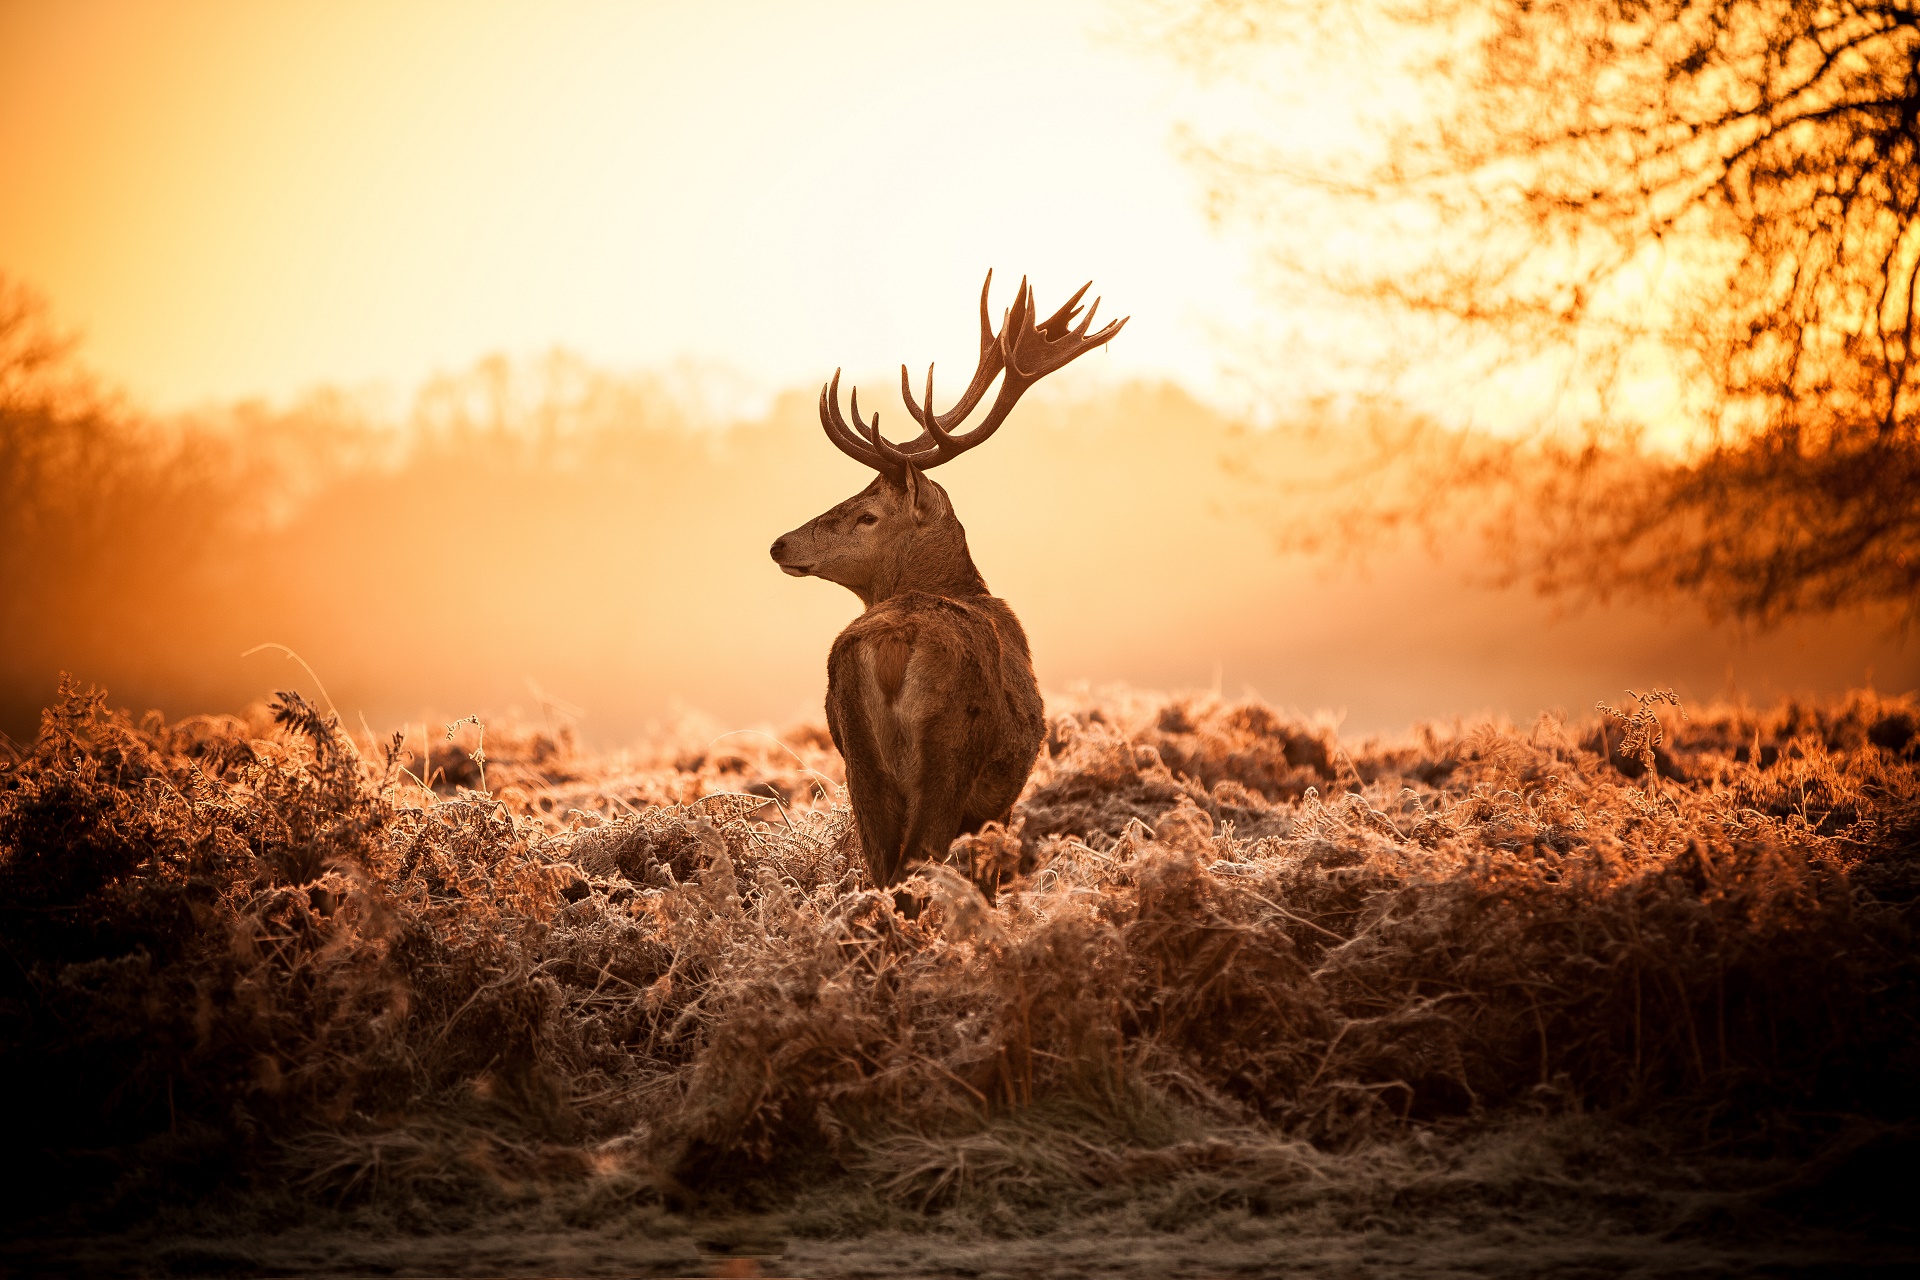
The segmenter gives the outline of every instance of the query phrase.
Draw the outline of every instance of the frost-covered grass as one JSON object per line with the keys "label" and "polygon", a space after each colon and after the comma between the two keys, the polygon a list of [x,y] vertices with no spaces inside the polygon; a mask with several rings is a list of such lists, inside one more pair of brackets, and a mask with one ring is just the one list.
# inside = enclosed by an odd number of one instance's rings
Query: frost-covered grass
{"label": "frost-covered grass", "polygon": [[[676,742],[595,758],[548,734],[486,727],[483,793],[474,732],[432,761],[348,733],[292,695],[245,718],[133,719],[71,689],[28,752],[0,767],[0,1058],[33,1191],[9,1207],[21,1237],[136,1241],[151,1268],[310,1270],[299,1234],[601,1240],[565,1268],[680,1266],[701,1231],[773,1232],[822,1269],[1038,1268],[1125,1254],[1203,1270],[1303,1239],[1544,1237],[1698,1241],[1797,1231],[1879,1236],[1899,1219],[1880,1174],[1909,1166],[1920,1049],[1914,902],[1920,887],[1920,712],[1869,694],[1758,713],[1633,701],[1591,724],[1427,726],[1398,741],[1350,742],[1260,704],[1118,693],[1059,701],[1045,752],[1009,831],[988,830],[909,884],[917,912],[865,884],[832,748],[818,729]],[[1023,871],[989,903],[964,872],[989,864]],[[486,1270],[545,1266],[507,1247]],[[1204,1251],[1150,1243],[1205,1237]]]}

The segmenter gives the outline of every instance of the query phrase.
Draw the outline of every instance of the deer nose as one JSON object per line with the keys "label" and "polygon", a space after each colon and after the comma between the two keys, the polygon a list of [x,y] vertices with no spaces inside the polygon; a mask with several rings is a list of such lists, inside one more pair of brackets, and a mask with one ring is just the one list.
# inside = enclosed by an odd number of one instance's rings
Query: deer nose
{"label": "deer nose", "polygon": [[786,545],[786,539],[783,537],[774,541],[770,550],[771,557],[777,561],[781,561]]}

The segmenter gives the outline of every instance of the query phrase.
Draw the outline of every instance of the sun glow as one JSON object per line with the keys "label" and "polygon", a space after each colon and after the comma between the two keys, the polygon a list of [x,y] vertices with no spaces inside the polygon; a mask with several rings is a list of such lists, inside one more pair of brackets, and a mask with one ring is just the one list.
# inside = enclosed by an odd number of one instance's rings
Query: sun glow
{"label": "sun glow", "polygon": [[606,365],[721,362],[769,392],[848,362],[966,358],[973,346],[969,301],[989,265],[1011,286],[1028,270],[1050,295],[1089,279],[1136,319],[1128,344],[1097,364],[1110,376],[1171,375],[1204,390],[1217,380],[1212,327],[1251,309],[1236,251],[1214,239],[1169,139],[1185,87],[1179,71],[1095,34],[1110,14],[1098,3],[895,6],[849,0],[801,6],[735,0],[714,4],[293,4],[283,5],[86,3],[0,10],[0,264],[55,297],[62,316],[84,329],[90,358],[147,402],[165,406],[261,394],[281,399],[316,383],[382,380],[403,388],[490,350],[528,353],[560,345]]}
{"label": "sun glow", "polygon": [[[89,476],[36,495],[57,535],[29,555],[39,605],[10,649],[0,728],[28,733],[63,667],[175,713],[244,704],[279,678],[240,653],[268,640],[296,647],[349,708],[383,722],[521,703],[534,684],[590,709],[592,734],[611,742],[691,705],[736,725],[814,713],[826,647],[855,604],[835,588],[783,579],[765,557],[770,540],[866,482],[818,434],[811,391],[838,365],[900,436],[893,368],[937,361],[943,401],[957,394],[976,358],[975,297],[991,265],[998,308],[1030,272],[1043,310],[1092,278],[1106,317],[1132,316],[1120,339],[1046,381],[989,450],[943,471],[987,575],[1032,632],[1042,683],[1250,687],[1283,704],[1347,709],[1350,726],[1385,727],[1470,706],[1580,705],[1628,681],[1712,692],[1735,667],[1743,687],[1842,687],[1872,667],[1904,688],[1915,658],[1857,618],[1755,642],[1625,610],[1566,624],[1523,591],[1473,594],[1415,552],[1377,561],[1372,581],[1334,581],[1273,545],[1328,515],[1311,490],[1328,441],[1364,433],[1319,404],[1320,443],[1239,430],[1245,395],[1283,406],[1370,387],[1329,353],[1387,349],[1392,334],[1262,292],[1250,245],[1217,237],[1181,140],[1255,121],[1328,153],[1354,144],[1353,100],[1379,87],[1348,66],[1291,67],[1268,96],[1155,54],[1146,4],[891,6],[854,0],[817,4],[131,4],[0,6],[0,270],[38,287],[134,409],[174,410],[226,470],[207,478],[155,451],[146,502],[116,498],[113,548],[88,550]],[[1478,384],[1455,351],[1406,378],[1417,418],[1488,427],[1553,407],[1553,378]],[[1305,217],[1291,234],[1339,250]]]}

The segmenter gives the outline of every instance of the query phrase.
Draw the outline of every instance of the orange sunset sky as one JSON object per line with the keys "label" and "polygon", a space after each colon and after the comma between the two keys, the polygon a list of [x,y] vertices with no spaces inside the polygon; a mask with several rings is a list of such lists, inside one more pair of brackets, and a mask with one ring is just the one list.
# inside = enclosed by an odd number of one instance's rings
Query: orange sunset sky
{"label": "orange sunset sky", "polygon": [[[63,666],[172,713],[234,707],[296,677],[239,652],[267,640],[299,648],[346,712],[378,723],[525,703],[535,687],[578,707],[606,742],[694,707],[731,726],[816,714],[826,646],[858,605],[837,587],[779,577],[766,543],[866,482],[811,424],[813,389],[842,365],[897,434],[896,367],[938,361],[948,397],[972,370],[979,280],[993,266],[999,307],[1028,272],[1046,309],[1088,278],[1127,331],[1034,394],[994,446],[943,471],[988,579],[1028,623],[1043,684],[1056,691],[1082,681],[1246,691],[1367,730],[1484,708],[1526,719],[1545,706],[1581,711],[1626,685],[1675,685],[1693,699],[1920,683],[1914,649],[1877,615],[1815,621],[1760,635],[1705,621],[1683,602],[1581,611],[1467,584],[1471,566],[1401,547],[1356,569],[1281,555],[1273,537],[1301,517],[1298,493],[1234,478],[1228,463],[1253,450],[1261,475],[1288,477],[1287,451],[1234,433],[1371,387],[1342,352],[1378,355],[1379,331],[1274,289],[1261,246],[1330,234],[1366,254],[1353,227],[1215,225],[1193,142],[1249,131],[1308,157],[1370,145],[1360,117],[1409,100],[1381,46],[1300,47],[1206,76],[1165,51],[1166,11],[1145,0],[968,3],[438,3],[0,0],[0,270],[43,293],[91,366],[139,407],[179,416],[251,399],[291,415],[315,386],[345,387],[381,421],[402,422],[419,386],[501,352],[527,369],[556,347],[613,377],[665,379],[708,425],[737,424],[726,443],[682,466],[641,440],[585,478],[554,470],[536,492],[420,464],[396,479],[360,474],[255,550],[266,566],[224,570],[240,595],[170,615],[163,647],[145,605],[87,620],[87,644],[47,639],[9,693],[9,732],[23,732]],[[1438,361],[1415,406],[1429,417],[1502,429],[1553,407],[1540,386],[1494,389]],[[254,585],[299,563],[300,592],[284,609]],[[1656,435],[1672,398],[1657,385],[1639,397]],[[472,600],[517,600],[482,617]]]}
{"label": "orange sunset sky", "polygon": [[382,383],[399,390],[484,352],[528,353],[559,345],[616,368],[688,362],[744,396],[816,379],[834,365],[965,357],[973,344],[968,303],[986,266],[1060,290],[1090,278],[1137,319],[1094,377],[1172,376],[1203,392],[1220,393],[1218,337],[1255,316],[1243,247],[1209,230],[1196,180],[1176,153],[1175,128],[1208,108],[1185,71],[1140,44],[1148,8],[1085,1],[927,5],[831,0],[820,3],[165,3],[0,3],[0,261],[55,299],[61,318],[83,331],[90,359],[145,402],[167,408],[241,396],[287,397],[315,383]]}

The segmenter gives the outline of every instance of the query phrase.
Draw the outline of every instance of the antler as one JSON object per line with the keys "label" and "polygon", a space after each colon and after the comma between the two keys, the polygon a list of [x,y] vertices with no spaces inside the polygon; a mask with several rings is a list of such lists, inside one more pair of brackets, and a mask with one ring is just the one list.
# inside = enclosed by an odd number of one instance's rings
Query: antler
{"label": "antler", "polygon": [[[1096,298],[1076,328],[1073,323],[1090,283],[1081,287],[1046,321],[1036,324],[1032,292],[1024,277],[997,335],[990,325],[988,299],[993,274],[989,270],[980,299],[981,350],[975,374],[958,401],[946,414],[933,413],[933,366],[929,365],[924,400],[915,402],[905,365],[901,371],[901,390],[908,412],[923,429],[914,440],[895,445],[879,433],[877,412],[870,423],[862,420],[855,390],[850,396],[853,427],[840,416],[838,397],[839,369],[821,391],[820,414],[824,431],[838,448],[864,464],[896,476],[908,465],[924,470],[941,464],[982,443],[995,432],[1030,386],[1086,352],[1102,346],[1118,334],[1129,318],[1119,319],[1088,335],[1100,299]],[[971,431],[957,435],[957,429],[976,408],[995,378],[1004,373],[1000,389],[985,419]]]}

